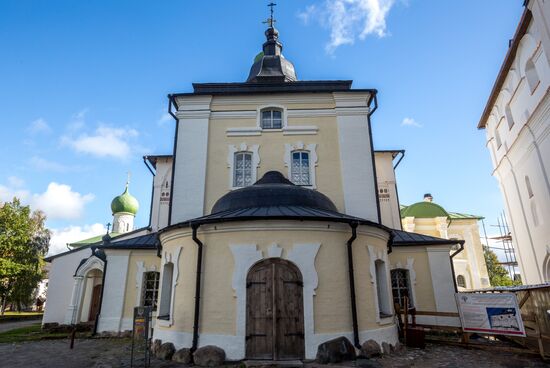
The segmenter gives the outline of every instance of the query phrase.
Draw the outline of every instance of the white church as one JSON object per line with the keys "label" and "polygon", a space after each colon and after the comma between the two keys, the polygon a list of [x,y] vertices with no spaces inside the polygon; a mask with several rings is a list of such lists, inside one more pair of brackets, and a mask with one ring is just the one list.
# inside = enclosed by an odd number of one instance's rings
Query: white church
{"label": "white church", "polygon": [[[74,249],[48,258],[51,263],[47,308],[42,323],[72,324],[90,322],[96,332],[121,332],[131,329],[134,306],[153,306],[153,338],[172,343],[178,348],[215,345],[225,350],[228,359],[314,359],[319,344],[344,335],[358,347],[368,339],[395,344],[398,337],[395,317],[395,306],[405,307],[405,297],[419,311],[457,312],[452,258],[462,250],[463,242],[402,231],[394,167],[397,151],[375,151],[370,123],[377,106],[377,90],[352,88],[352,80],[299,80],[292,63],[283,56],[279,33],[272,25],[266,30],[263,51],[256,57],[246,81],[233,83],[194,83],[190,92],[170,94],[168,106],[176,124],[173,154],[144,157],[154,177],[149,227],[133,229],[133,219],[140,206],[127,189],[112,201],[113,233],[72,245]],[[460,325],[457,317],[417,316],[418,323]]]}

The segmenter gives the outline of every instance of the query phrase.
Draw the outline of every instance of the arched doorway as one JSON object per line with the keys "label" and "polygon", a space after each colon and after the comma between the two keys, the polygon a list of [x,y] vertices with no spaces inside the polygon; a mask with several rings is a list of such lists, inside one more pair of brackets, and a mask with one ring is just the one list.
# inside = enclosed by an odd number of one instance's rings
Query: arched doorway
{"label": "arched doorway", "polygon": [[251,268],[247,275],[246,334],[246,357],[250,359],[289,360],[304,358],[304,326],[303,303],[303,285],[302,276],[298,268],[290,262],[279,258],[270,258],[258,263]]}

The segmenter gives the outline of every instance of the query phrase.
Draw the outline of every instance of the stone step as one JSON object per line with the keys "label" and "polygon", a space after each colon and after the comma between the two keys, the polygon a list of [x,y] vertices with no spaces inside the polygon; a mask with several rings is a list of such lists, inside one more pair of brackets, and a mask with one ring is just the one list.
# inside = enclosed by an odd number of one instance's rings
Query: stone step
{"label": "stone step", "polygon": [[250,368],[303,368],[304,366],[303,362],[299,360],[280,361],[266,360],[247,360],[243,362],[245,367]]}

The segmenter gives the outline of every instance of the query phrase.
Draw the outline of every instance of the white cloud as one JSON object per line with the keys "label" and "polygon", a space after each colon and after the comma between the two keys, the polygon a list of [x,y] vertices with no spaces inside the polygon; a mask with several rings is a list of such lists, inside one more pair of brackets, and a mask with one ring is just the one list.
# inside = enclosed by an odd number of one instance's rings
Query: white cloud
{"label": "white cloud", "polygon": [[8,186],[0,185],[0,202],[5,202],[12,201],[15,196],[23,202],[25,202],[30,196],[30,194],[28,190],[22,189],[12,188],[14,187]]}
{"label": "white cloud", "polygon": [[30,123],[28,128],[27,129],[31,134],[35,134],[44,133],[46,134],[51,132],[51,129],[48,123],[42,118],[38,118]]}
{"label": "white cloud", "polygon": [[402,122],[401,125],[402,126],[410,126],[414,127],[421,128],[423,125],[419,123],[412,118],[408,117],[405,117]]}
{"label": "white cloud", "polygon": [[67,245],[68,243],[72,243],[100,235],[105,234],[107,230],[104,225],[97,223],[95,224],[82,226],[71,226],[60,229],[51,229],[52,233],[48,255],[51,256],[68,250]]}
{"label": "white cloud", "polygon": [[85,118],[88,112],[89,112],[89,108],[85,108],[76,113],[71,117],[71,121],[68,125],[68,129],[71,131],[77,131],[81,129],[85,126]]}
{"label": "white cloud", "polygon": [[33,194],[31,201],[31,207],[34,209],[39,209],[45,212],[48,219],[76,219],[81,217],[83,213],[85,204],[94,199],[94,195],[90,193],[84,195],[73,191],[69,185],[54,183],[56,182],[51,182],[44,193],[40,194]]}
{"label": "white cloud", "polygon": [[24,180],[18,177],[14,176],[10,176],[9,178],[8,176],[8,184],[12,187],[19,188],[24,186],[25,182]]}
{"label": "white cloud", "polygon": [[33,156],[28,162],[36,169],[41,171],[45,171],[64,172],[68,171],[72,168],[54,161],[47,160],[37,156]]}
{"label": "white cloud", "polygon": [[333,53],[339,46],[347,44],[353,44],[358,37],[361,41],[371,34],[381,37],[387,36],[386,23],[387,15],[394,4],[396,0],[325,0],[323,4],[319,7],[312,5],[308,6],[304,11],[299,13],[298,16],[307,25],[311,19],[316,19],[324,26],[330,29],[330,39],[326,45],[326,52]]}
{"label": "white cloud", "polygon": [[157,125],[162,126],[166,124],[168,122],[174,119],[172,117],[169,113],[165,112],[164,112],[157,121]]}
{"label": "white cloud", "polygon": [[71,147],[77,152],[89,154],[99,157],[111,157],[119,159],[127,159],[130,155],[132,151],[129,142],[130,139],[137,136],[138,132],[134,129],[128,128],[115,128],[101,125],[91,134],[81,134],[77,137],[63,136],[61,139],[62,143]]}
{"label": "white cloud", "polygon": [[83,194],[73,191],[69,185],[52,182],[49,184],[45,192],[32,194],[29,190],[19,187],[25,184],[21,179],[12,176],[8,180],[9,185],[0,185],[0,202],[11,201],[15,196],[24,204],[30,205],[32,210],[40,210],[44,211],[48,219],[53,219],[72,220],[80,218],[83,214],[85,205],[89,202],[93,200],[95,196],[91,193]]}

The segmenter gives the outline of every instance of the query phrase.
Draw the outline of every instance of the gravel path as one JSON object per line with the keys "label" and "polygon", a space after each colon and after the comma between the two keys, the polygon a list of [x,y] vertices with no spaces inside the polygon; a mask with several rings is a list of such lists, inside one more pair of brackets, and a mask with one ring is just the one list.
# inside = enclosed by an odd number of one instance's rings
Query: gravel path
{"label": "gravel path", "polygon": [[[130,339],[76,339],[74,349],[70,351],[68,339],[60,340],[48,340],[11,344],[0,344],[0,367],[21,368],[52,368],[124,368],[129,367],[130,352]],[[425,350],[408,349],[402,353],[372,360],[372,367],[393,368],[418,367],[426,368],[445,367],[449,368],[476,367],[500,368],[539,367],[550,367],[549,363],[544,362],[536,356],[468,349],[443,345],[433,345],[429,344]],[[152,360],[151,368],[183,367],[177,363]],[[348,364],[323,366],[332,368],[343,367],[354,367],[354,362]],[[323,367],[315,363],[307,363],[306,368],[312,368]]]}

